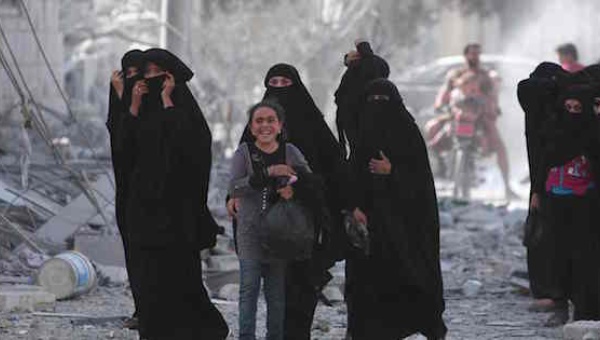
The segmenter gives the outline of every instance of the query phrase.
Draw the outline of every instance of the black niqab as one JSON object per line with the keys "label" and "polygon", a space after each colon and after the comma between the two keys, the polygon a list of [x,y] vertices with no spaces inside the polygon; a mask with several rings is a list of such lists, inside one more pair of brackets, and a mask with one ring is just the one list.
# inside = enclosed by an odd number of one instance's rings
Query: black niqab
{"label": "black niqab", "polygon": [[352,154],[356,142],[358,127],[358,117],[361,110],[361,98],[363,98],[365,87],[370,81],[380,78],[388,78],[390,71],[389,65],[384,59],[374,54],[370,46],[366,41],[358,45],[360,53],[360,59],[351,63],[343,75],[339,86],[335,93],[335,102],[337,105],[336,120],[339,142],[344,153],[344,157],[346,157],[346,143],[348,145]]}
{"label": "black niqab", "polygon": [[543,62],[535,68],[528,79],[522,80],[518,85],[517,94],[519,102],[525,114],[525,131],[531,182],[534,183],[536,174],[534,169],[537,169],[539,159],[540,137],[541,128],[546,120],[550,118],[554,103],[558,94],[559,84],[565,81],[569,76],[568,72],[564,70],[561,66],[555,63],[547,62]]}
{"label": "black niqab", "polygon": [[[570,77],[571,82],[565,82],[559,87],[556,98],[549,109],[549,117],[545,122],[539,132],[539,149],[536,163],[535,174],[532,178],[532,186],[534,191],[540,193],[545,192],[545,183],[548,171],[554,167],[561,166],[579,156],[583,155],[591,161],[595,179],[600,177],[600,170],[596,164],[599,160],[599,140],[598,118],[594,113],[594,97],[597,90],[594,86],[582,85],[577,78]],[[566,106],[567,101],[575,101],[581,105],[581,113],[576,114],[569,112]]]}
{"label": "black niqab", "polygon": [[177,83],[185,83],[192,79],[194,74],[192,70],[175,55],[168,50],[157,48],[152,48],[144,51],[144,58],[145,62],[151,62],[156,64],[165,70],[170,72],[174,76]]}

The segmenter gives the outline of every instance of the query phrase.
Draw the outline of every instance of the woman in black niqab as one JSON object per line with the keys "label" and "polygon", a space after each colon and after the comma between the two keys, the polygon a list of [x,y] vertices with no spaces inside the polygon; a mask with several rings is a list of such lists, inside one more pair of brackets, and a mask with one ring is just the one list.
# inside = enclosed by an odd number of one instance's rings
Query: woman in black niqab
{"label": "woman in black niqab", "polygon": [[[519,102],[525,114],[525,132],[531,184],[536,182],[536,171],[539,161],[540,150],[542,146],[541,132],[543,124],[551,117],[553,108],[558,92],[559,86],[569,75],[559,64],[548,62],[543,62],[535,68],[528,78],[519,82],[517,92]],[[557,284],[558,273],[554,264],[548,261],[549,256],[554,252],[555,235],[545,226],[546,222],[540,213],[546,202],[537,202],[536,207],[530,209],[525,227],[524,244],[527,248],[527,259],[529,278],[532,295],[536,300],[529,309],[536,310],[544,310],[555,305],[555,301],[561,297],[560,288]],[[532,184],[530,195],[533,191],[534,186]]]}
{"label": "woman in black niqab", "polygon": [[[135,84],[133,91],[148,90],[142,97],[140,108],[133,120],[135,128],[135,157],[126,208],[130,242],[136,256],[141,283],[138,311],[140,336],[149,339],[226,339],[228,328],[222,316],[211,302],[203,285],[200,250],[213,246],[216,238],[217,226],[206,205],[211,159],[211,133],[200,109],[186,84],[193,75],[192,71],[174,55],[163,49],[150,49],[144,53],[145,79]],[[173,88],[170,97],[166,93],[168,86]]]}
{"label": "woman in black niqab", "polygon": [[[306,158],[314,174],[321,177],[324,183],[324,198],[327,206],[323,208],[321,223],[317,227],[320,236],[311,260],[290,262],[286,275],[286,301],[285,340],[302,339],[309,339],[314,314],[321,288],[332,278],[327,269],[341,258],[342,226],[341,211],[345,204],[342,199],[346,196],[342,191],[347,176],[341,150],[333,134],[327,125],[321,112],[317,107],[302,81],[296,68],[287,64],[277,64],[270,68],[264,80],[265,91],[263,99],[276,100],[284,109],[286,113],[285,132],[287,141],[297,147]],[[252,142],[250,131],[245,131],[241,142]],[[274,80],[283,77],[287,86],[276,84]]]}
{"label": "woman in black niqab", "polygon": [[600,264],[598,221],[599,193],[597,184],[600,178],[600,140],[599,119],[594,110],[594,98],[597,93],[597,87],[582,83],[575,74],[559,86],[556,97],[549,112],[549,117],[541,128],[539,153],[532,185],[533,194],[532,201],[542,201],[541,213],[545,221],[543,233],[552,233],[552,241],[546,254],[545,261],[553,266],[553,294],[552,299],[564,306],[560,314],[556,314],[548,321],[553,325],[566,322],[568,318],[568,299],[574,304],[573,320],[600,320],[598,268]]}
{"label": "woman in black niqab", "polygon": [[336,121],[339,142],[346,159],[346,145],[350,150],[350,155],[352,155],[356,143],[358,126],[358,116],[361,109],[361,100],[366,86],[370,81],[380,78],[388,78],[390,71],[388,63],[382,58],[374,53],[368,42],[360,42],[356,47],[360,58],[347,64],[348,68],[343,75],[338,88],[335,93],[335,102],[337,106]]}
{"label": "woman in black niqab", "polygon": [[[435,189],[424,141],[413,118],[406,109],[395,86],[384,78],[370,82],[365,91],[364,108],[360,114],[357,135],[356,156],[352,161],[352,167],[356,175],[355,184],[354,205],[367,215],[370,242],[369,255],[353,259],[352,282],[351,291],[347,292],[353,304],[350,320],[354,320],[350,334],[354,340],[371,339],[400,339],[419,332],[431,339],[442,339],[447,331],[441,316],[444,310],[443,289],[439,260],[439,222]],[[373,167],[374,160],[388,162],[391,167],[386,174],[376,171]]]}

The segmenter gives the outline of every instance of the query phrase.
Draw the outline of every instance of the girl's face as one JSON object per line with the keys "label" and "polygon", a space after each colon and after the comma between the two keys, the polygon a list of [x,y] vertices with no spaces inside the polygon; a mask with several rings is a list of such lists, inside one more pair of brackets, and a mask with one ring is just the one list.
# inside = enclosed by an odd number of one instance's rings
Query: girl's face
{"label": "girl's face", "polygon": [[129,79],[137,75],[139,72],[138,68],[134,66],[126,68],[126,72],[125,76],[128,80]]}
{"label": "girl's face", "polygon": [[276,142],[277,136],[281,133],[282,123],[273,109],[268,107],[260,107],[253,112],[250,127],[251,132],[258,142],[262,144],[268,144]]}
{"label": "girl's face", "polygon": [[152,62],[148,62],[145,69],[144,76],[146,79],[151,78],[162,75],[166,73],[161,67],[156,64]]}
{"label": "girl's face", "polygon": [[286,77],[280,76],[275,76],[271,78],[270,78],[268,82],[269,86],[274,87],[280,88],[281,87],[288,87],[292,85],[292,80]]}

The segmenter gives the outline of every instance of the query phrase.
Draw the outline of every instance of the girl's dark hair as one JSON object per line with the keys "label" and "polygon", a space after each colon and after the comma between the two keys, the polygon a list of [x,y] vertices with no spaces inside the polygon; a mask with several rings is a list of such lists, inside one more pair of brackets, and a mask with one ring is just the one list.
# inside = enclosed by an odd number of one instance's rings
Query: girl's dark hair
{"label": "girl's dark hair", "polygon": [[248,126],[252,122],[253,115],[258,109],[262,107],[266,107],[270,108],[274,110],[280,122],[284,123],[285,119],[285,111],[281,105],[274,100],[266,99],[262,101],[251,106],[248,111]]}
{"label": "girl's dark hair", "polygon": [[272,109],[275,112],[278,119],[284,127],[278,137],[278,142],[284,142],[286,138],[285,127],[285,111],[281,105],[275,100],[271,99],[265,99],[260,102],[253,105],[249,108],[247,113],[248,119],[246,129],[249,132],[253,117],[254,113],[260,108],[265,107]]}
{"label": "girl's dark hair", "polygon": [[468,43],[463,49],[463,55],[467,55],[472,48],[475,48],[481,50],[481,45],[478,43]]}

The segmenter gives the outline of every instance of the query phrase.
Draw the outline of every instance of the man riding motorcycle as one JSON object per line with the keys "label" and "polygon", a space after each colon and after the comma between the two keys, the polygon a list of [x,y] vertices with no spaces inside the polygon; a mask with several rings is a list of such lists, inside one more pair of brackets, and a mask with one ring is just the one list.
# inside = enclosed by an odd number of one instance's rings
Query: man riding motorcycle
{"label": "man riding motorcycle", "polygon": [[[469,44],[463,49],[466,63],[463,67],[453,69],[448,72],[445,82],[439,92],[434,105],[436,112],[440,114],[427,123],[425,129],[428,146],[434,153],[440,164],[444,164],[441,153],[452,148],[452,130],[450,126],[455,116],[452,114],[452,94],[461,92],[470,97],[477,98],[481,103],[477,126],[485,132],[479,135],[480,149],[485,153],[495,152],[497,156],[497,162],[502,174],[505,188],[505,197],[511,200],[518,197],[510,187],[509,165],[506,148],[497,128],[496,121],[500,113],[498,105],[498,86],[499,78],[495,72],[491,72],[481,67],[480,60],[481,48],[479,44]],[[445,110],[449,106],[451,110]]]}

